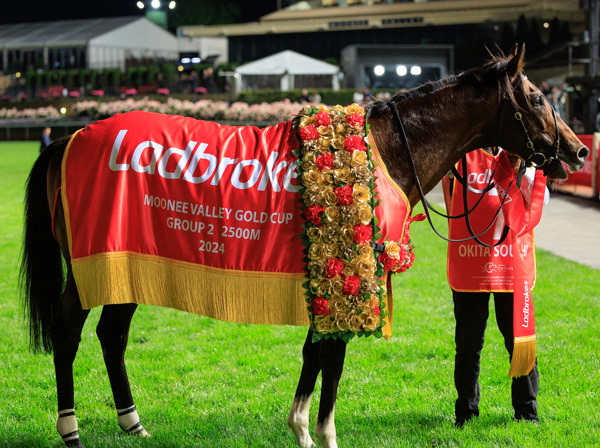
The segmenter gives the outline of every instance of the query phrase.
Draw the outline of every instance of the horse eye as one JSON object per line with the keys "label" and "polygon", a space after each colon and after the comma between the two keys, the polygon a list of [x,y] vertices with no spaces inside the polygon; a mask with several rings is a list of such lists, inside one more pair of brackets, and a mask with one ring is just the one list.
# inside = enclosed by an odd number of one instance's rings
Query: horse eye
{"label": "horse eye", "polygon": [[544,100],[542,96],[537,96],[533,99],[532,103],[534,106],[539,107],[543,106],[544,104]]}

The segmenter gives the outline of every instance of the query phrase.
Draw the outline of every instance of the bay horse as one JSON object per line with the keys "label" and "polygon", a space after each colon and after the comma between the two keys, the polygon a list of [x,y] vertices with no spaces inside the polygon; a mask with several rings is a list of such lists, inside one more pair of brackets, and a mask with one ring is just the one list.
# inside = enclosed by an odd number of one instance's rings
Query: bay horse
{"label": "bay horse", "polygon": [[[524,46],[515,46],[508,56],[496,55],[483,65],[395,96],[388,102],[374,102],[367,107],[367,117],[371,132],[389,174],[405,193],[412,208],[420,201],[420,188],[425,194],[434,187],[460,158],[468,152],[483,147],[498,146],[528,162],[538,164],[549,178],[566,178],[562,160],[573,172],[581,168],[590,152],[554,111],[541,92],[524,74]],[[57,429],[67,446],[82,447],[74,410],[73,364],[79,344],[81,331],[90,310],[82,308],[70,260],[64,212],[60,201],[55,202],[61,181],[61,163],[69,137],[64,137],[52,143],[34,164],[27,183],[25,230],[20,280],[24,295],[32,350],[54,352],[58,405]],[[318,374],[322,373],[322,387],[315,436],[324,448],[337,448],[334,412],[338,385],[342,374],[346,343],[338,339],[321,339],[314,343],[310,329],[303,347],[303,364],[298,385],[287,422],[301,447],[314,446],[309,429],[309,409]],[[101,344],[121,428],[132,434],[147,436],[135,407],[124,362],[130,323],[138,304],[104,305],[96,331]],[[66,267],[66,281],[63,272],[63,257]]]}

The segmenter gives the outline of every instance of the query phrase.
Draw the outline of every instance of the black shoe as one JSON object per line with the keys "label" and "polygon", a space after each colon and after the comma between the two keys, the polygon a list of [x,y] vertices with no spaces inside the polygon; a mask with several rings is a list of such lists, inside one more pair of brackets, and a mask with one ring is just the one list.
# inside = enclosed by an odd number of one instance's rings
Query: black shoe
{"label": "black shoe", "polygon": [[456,417],[456,419],[454,425],[457,428],[462,428],[465,426],[466,422],[472,419],[475,414],[471,414],[467,416]]}
{"label": "black shoe", "polygon": [[515,415],[515,420],[518,421],[527,422],[537,426],[539,425],[539,418],[536,416],[532,417],[516,416]]}

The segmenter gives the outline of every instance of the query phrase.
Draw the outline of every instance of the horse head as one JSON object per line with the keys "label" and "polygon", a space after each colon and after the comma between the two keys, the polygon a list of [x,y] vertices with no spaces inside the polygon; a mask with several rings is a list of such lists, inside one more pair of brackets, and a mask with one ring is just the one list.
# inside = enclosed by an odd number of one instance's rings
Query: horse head
{"label": "horse head", "polygon": [[576,171],[582,168],[591,151],[578,138],[556,112],[546,97],[523,73],[525,46],[515,45],[507,58],[495,59],[498,66],[502,65],[506,72],[499,86],[499,96],[501,103],[499,121],[499,145],[508,151],[517,155],[529,165],[534,164],[542,169],[550,179],[566,179],[567,174],[561,161],[566,163],[570,171]]}

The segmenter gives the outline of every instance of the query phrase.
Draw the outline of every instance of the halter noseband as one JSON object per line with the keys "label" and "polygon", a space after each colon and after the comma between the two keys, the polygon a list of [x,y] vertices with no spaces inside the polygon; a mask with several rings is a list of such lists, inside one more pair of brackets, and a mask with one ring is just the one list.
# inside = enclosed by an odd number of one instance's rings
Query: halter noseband
{"label": "halter noseband", "polygon": [[[514,102],[509,100],[508,96],[504,94],[500,117],[502,117],[506,102],[508,102],[512,105],[514,113],[514,117],[520,126],[522,132],[526,139],[526,147],[532,152],[525,161],[527,166],[532,166],[534,163],[537,167],[541,167],[547,163],[559,159],[558,153],[560,142],[560,136],[556,111],[545,95],[542,95],[545,100],[549,105],[552,112],[555,126],[556,136],[553,145],[555,151],[553,155],[548,157],[541,152],[536,151],[533,142],[530,137],[525,126],[521,112],[519,112],[518,107]],[[523,80],[528,78],[523,74],[512,89],[515,90],[520,86]],[[499,131],[500,133],[501,126],[499,126]]]}

